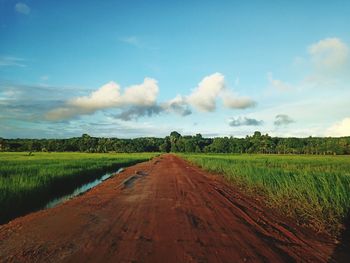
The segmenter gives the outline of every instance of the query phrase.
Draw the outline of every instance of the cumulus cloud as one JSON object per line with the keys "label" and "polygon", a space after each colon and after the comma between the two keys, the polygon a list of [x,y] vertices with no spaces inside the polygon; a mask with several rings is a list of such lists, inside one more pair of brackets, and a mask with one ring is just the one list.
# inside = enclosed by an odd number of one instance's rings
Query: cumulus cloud
{"label": "cumulus cloud", "polygon": [[292,118],[285,114],[278,114],[280,115],[276,115],[274,123],[275,126],[286,126],[290,124],[295,122]]}
{"label": "cumulus cloud", "polygon": [[349,48],[341,39],[337,38],[327,38],[311,45],[308,50],[311,57],[312,61],[317,69],[329,71],[330,70],[332,71],[341,69],[348,64],[349,60]]}
{"label": "cumulus cloud", "polygon": [[244,109],[248,108],[253,107],[256,105],[256,102],[251,99],[252,98],[246,97],[242,97],[234,95],[233,93],[227,90],[228,91],[223,92],[223,94],[222,98],[223,104],[226,108],[237,109]]}
{"label": "cumulus cloud", "polygon": [[162,105],[163,109],[169,112],[172,112],[177,114],[181,116],[186,116],[191,114],[192,113],[191,109],[190,109],[185,97],[181,96],[182,95],[177,95],[175,98],[170,100]]}
{"label": "cumulus cloud", "polygon": [[337,38],[327,38],[320,41],[309,46],[308,52],[310,56],[309,60],[312,67],[311,74],[307,75],[304,80],[302,84],[305,84],[307,86],[317,88],[334,88],[347,87],[348,82],[350,79],[350,58],[349,47],[341,39]]}
{"label": "cumulus cloud", "polygon": [[308,88],[333,88],[346,87],[349,80],[350,72],[350,53],[348,45],[339,38],[326,38],[310,45],[307,50],[309,56],[305,58],[298,57],[294,64],[308,66],[308,70],[310,73],[306,75],[295,86],[278,79],[274,79],[271,73],[268,73],[268,80],[271,86],[279,90],[284,91],[294,89],[295,91],[295,87]]}
{"label": "cumulus cloud", "polygon": [[223,74],[215,73],[204,78],[193,91],[190,95],[186,96],[178,95],[172,99],[161,103],[157,103],[157,97],[159,90],[158,85],[156,80],[151,78],[145,78],[142,84],[127,87],[122,91],[120,86],[114,82],[110,82],[104,85],[95,91],[86,96],[77,97],[66,101],[63,106],[54,109],[46,114],[46,119],[55,121],[59,120],[68,119],[77,116],[91,114],[99,110],[116,108],[122,111],[114,117],[124,120],[138,119],[139,117],[156,115],[162,112],[169,113],[174,113],[182,116],[186,116],[192,114],[191,106],[202,112],[211,112],[216,110],[216,104],[218,99],[222,99],[224,107],[236,109],[242,109],[254,106],[255,102],[251,99],[247,97],[241,97],[235,94],[226,87]]}
{"label": "cumulus cloud", "polygon": [[67,106],[75,107],[87,110],[88,111],[94,111],[99,109],[108,108],[113,106],[120,106],[122,103],[120,91],[120,87],[117,83],[113,82],[109,82],[87,96],[78,97],[70,100],[67,102]]}
{"label": "cumulus cloud", "polygon": [[245,117],[240,117],[236,118],[231,118],[229,122],[229,125],[233,127],[246,126],[259,126],[263,124],[263,122],[264,121],[251,118]]}
{"label": "cumulus cloud", "polygon": [[254,106],[255,102],[251,99],[247,97],[240,97],[234,94],[231,90],[226,87],[224,76],[220,73],[215,73],[205,77],[203,79],[194,90],[187,98],[188,103],[194,107],[198,110],[204,112],[212,112],[216,110],[216,103],[218,98],[221,98],[225,107],[229,108],[238,109],[242,109]]}
{"label": "cumulus cloud", "polygon": [[134,85],[129,87],[125,89],[125,93],[124,94],[121,98],[123,102],[123,103],[141,106],[149,106],[153,105],[156,101],[156,100],[159,90],[158,84],[156,80],[151,78],[145,78],[143,83],[138,85]]}
{"label": "cumulus cloud", "polygon": [[328,129],[326,133],[329,136],[341,137],[342,136],[350,136],[350,117],[346,117],[348,118],[345,118],[341,121],[334,124],[329,128]]}
{"label": "cumulus cloud", "polygon": [[19,13],[23,14],[27,14],[26,15],[30,13],[31,10],[29,6],[24,3],[20,2],[18,2],[15,6],[15,10]]}
{"label": "cumulus cloud", "polygon": [[155,104],[159,89],[156,80],[149,78],[145,78],[143,83],[125,88],[123,94],[119,85],[114,82],[109,82],[87,96],[78,97],[67,101],[64,106],[54,109],[46,114],[46,118],[49,120],[59,120],[71,118],[79,115],[90,114],[100,110],[111,108],[120,108],[136,106],[137,107],[149,107]]}
{"label": "cumulus cloud", "polygon": [[194,90],[188,97],[188,102],[198,110],[204,112],[213,112],[216,108],[216,100],[221,91],[225,89],[225,85],[224,76],[220,73],[215,73],[211,75],[203,78],[203,79]]}

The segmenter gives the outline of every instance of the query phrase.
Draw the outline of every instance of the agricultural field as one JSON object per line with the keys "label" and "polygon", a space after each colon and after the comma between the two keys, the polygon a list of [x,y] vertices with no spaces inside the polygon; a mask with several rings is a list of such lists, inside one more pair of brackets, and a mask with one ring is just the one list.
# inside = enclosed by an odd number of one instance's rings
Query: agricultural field
{"label": "agricultural field", "polygon": [[34,209],[42,207],[47,201],[61,194],[67,193],[72,190],[78,185],[95,178],[106,172],[113,172],[122,167],[126,167],[144,161],[148,160],[156,155],[156,153],[146,153],[128,154],[120,153],[116,154],[108,153],[103,154],[83,153],[45,153],[37,152],[30,154],[25,152],[9,153],[2,152],[0,155],[0,223],[5,222],[9,219],[25,213]]}
{"label": "agricultural field", "polygon": [[299,155],[239,155],[217,154],[181,154],[180,156],[208,171],[224,175],[231,182],[241,187],[250,194],[263,196],[267,205],[272,207],[294,219],[300,224],[309,226],[318,231],[325,231],[336,235],[340,230],[350,211],[350,156],[321,156]]}

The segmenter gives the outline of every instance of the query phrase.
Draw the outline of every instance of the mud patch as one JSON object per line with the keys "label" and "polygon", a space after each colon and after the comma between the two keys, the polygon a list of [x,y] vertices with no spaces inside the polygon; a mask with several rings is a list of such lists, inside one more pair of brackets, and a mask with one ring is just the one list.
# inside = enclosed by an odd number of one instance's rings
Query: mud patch
{"label": "mud patch", "polygon": [[190,212],[187,212],[186,214],[189,222],[194,228],[203,229],[204,229],[203,221],[197,216]]}
{"label": "mud patch", "polygon": [[122,182],[124,188],[131,188],[137,180],[146,176],[148,176],[148,174],[146,172],[142,171],[137,171],[135,174],[129,177],[125,180],[123,182],[123,184]]}

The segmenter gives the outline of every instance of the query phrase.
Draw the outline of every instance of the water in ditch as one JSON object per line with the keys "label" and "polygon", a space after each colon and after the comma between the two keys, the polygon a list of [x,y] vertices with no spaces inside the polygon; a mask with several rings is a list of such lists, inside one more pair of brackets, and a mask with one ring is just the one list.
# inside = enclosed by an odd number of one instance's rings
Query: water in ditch
{"label": "water in ditch", "polygon": [[42,208],[44,209],[51,208],[56,206],[64,202],[81,194],[89,190],[98,185],[113,175],[118,174],[123,171],[123,168],[120,168],[117,172],[111,173],[107,173],[98,178],[93,181],[91,181],[79,186],[70,193],[60,197],[51,200]]}

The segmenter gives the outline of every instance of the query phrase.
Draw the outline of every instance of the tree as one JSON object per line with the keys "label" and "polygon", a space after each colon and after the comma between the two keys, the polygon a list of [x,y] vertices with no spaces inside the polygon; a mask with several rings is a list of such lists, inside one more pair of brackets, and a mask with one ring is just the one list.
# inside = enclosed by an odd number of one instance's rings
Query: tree
{"label": "tree", "polygon": [[175,131],[174,131],[170,133],[170,139],[171,147],[170,151],[173,152],[178,152],[178,148],[177,143],[180,138],[181,138],[181,134]]}
{"label": "tree", "polygon": [[171,144],[169,138],[167,138],[163,141],[165,142],[159,146],[159,150],[162,152],[168,152],[166,153],[170,152],[171,148]]}

